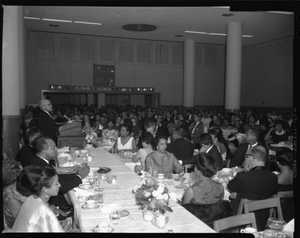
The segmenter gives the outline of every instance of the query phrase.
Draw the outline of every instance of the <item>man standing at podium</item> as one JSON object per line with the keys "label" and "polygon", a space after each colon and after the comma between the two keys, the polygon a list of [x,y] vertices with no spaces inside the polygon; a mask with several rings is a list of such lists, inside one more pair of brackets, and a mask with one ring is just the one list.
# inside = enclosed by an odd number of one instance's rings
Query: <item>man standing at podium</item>
{"label": "man standing at podium", "polygon": [[57,135],[60,125],[56,125],[50,113],[52,110],[52,105],[50,101],[46,99],[42,99],[39,103],[39,106],[41,110],[38,116],[37,125],[38,128],[43,136],[46,136],[50,138],[57,144]]}

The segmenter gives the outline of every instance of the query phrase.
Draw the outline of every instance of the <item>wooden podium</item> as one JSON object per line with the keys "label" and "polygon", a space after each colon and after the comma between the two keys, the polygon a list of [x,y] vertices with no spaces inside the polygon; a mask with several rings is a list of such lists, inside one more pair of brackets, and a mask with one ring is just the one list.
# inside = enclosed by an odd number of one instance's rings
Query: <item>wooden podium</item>
{"label": "wooden podium", "polygon": [[58,144],[58,148],[61,148],[66,146],[69,147],[78,147],[82,150],[85,146],[85,139],[84,141],[85,136],[82,131],[81,124],[80,122],[71,122],[73,123],[68,123],[60,127],[59,129]]}

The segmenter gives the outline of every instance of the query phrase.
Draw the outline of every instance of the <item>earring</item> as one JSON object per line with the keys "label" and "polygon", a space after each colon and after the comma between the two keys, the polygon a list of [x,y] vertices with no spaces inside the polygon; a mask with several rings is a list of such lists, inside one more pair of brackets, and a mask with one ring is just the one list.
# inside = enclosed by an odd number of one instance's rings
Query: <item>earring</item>
{"label": "earring", "polygon": [[50,198],[49,197],[48,193],[47,195],[46,193],[44,197],[46,198],[44,199],[46,199]]}

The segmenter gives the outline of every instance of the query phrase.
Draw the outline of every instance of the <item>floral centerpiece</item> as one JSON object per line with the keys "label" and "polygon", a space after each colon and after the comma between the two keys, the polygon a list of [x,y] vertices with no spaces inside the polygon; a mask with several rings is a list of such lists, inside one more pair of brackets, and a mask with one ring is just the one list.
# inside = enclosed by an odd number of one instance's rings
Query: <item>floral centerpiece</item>
{"label": "floral centerpiece", "polygon": [[136,204],[141,207],[140,208],[141,210],[148,209],[146,210],[151,210],[155,213],[157,212],[163,214],[167,211],[172,212],[173,212],[171,208],[168,206],[170,197],[167,187],[162,183],[158,182],[152,177],[145,177],[134,187],[132,192],[135,196]]}
{"label": "floral centerpiece", "polygon": [[95,148],[97,147],[97,134],[91,129],[87,130],[84,131],[84,132],[86,136],[85,135],[85,140],[87,145],[92,146]]}

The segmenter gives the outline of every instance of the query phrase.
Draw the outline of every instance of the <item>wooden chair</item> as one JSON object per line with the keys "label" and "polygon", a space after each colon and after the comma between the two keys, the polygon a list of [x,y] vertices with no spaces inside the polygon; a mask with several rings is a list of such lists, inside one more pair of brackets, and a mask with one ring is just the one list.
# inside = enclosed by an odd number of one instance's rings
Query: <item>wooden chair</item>
{"label": "wooden chair", "polygon": [[250,226],[257,229],[257,226],[255,217],[254,213],[248,213],[246,214],[236,215],[232,216],[217,220],[213,222],[213,226],[215,231],[219,232],[227,229],[234,228],[241,226],[252,225]]}
{"label": "wooden chair", "polygon": [[277,218],[282,219],[283,219],[283,215],[280,202],[279,197],[274,197],[268,199],[258,200],[250,202],[244,204],[244,209],[245,213],[248,213],[253,212],[259,210],[266,209],[270,209],[270,217],[275,217],[274,214],[274,208],[277,208],[277,213],[276,211],[277,217]]}
{"label": "wooden chair", "polygon": [[195,165],[196,164],[187,164],[183,166],[184,168],[184,172],[187,173],[188,173],[188,169],[193,169]]}
{"label": "wooden chair", "polygon": [[276,197],[283,198],[293,198],[293,190],[289,191],[281,191],[277,192]]}

